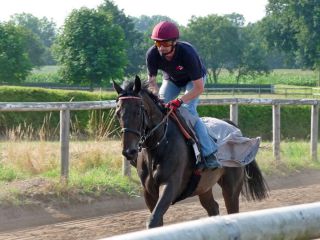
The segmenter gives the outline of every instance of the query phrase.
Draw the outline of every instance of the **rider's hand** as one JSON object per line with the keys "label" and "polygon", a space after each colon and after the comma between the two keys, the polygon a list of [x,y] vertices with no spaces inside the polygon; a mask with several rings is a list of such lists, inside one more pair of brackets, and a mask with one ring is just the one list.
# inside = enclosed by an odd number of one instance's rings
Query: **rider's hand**
{"label": "rider's hand", "polygon": [[166,107],[172,109],[174,111],[180,107],[183,103],[182,99],[178,98],[173,100],[171,100],[168,104],[167,102]]}

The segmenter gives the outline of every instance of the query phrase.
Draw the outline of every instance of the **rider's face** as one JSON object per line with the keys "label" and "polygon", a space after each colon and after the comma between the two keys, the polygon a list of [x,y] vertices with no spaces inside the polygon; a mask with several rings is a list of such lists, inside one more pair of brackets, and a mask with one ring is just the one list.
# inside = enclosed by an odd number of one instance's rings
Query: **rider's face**
{"label": "rider's face", "polygon": [[174,41],[155,41],[155,44],[160,54],[161,55],[165,55],[171,52],[172,52],[172,47],[174,47],[175,43]]}

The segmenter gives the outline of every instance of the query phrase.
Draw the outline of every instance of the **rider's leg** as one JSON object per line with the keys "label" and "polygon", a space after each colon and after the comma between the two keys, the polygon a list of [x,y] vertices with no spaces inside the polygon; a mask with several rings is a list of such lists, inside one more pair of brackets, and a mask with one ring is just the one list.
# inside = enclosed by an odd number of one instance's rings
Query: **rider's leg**
{"label": "rider's leg", "polygon": [[[200,144],[201,150],[202,153],[206,162],[206,167],[211,168],[215,168],[220,167],[220,163],[217,160],[215,154],[217,150],[217,146],[215,142],[211,139],[208,133],[207,129],[205,125],[199,117],[196,109],[200,98],[196,98],[191,101],[187,104],[184,105],[188,108],[188,109],[192,115],[197,116],[198,118],[194,127],[196,134]],[[189,82],[186,87],[186,91],[190,91],[193,87],[193,83]]]}
{"label": "rider's leg", "polygon": [[161,86],[159,90],[159,95],[160,99],[161,99],[166,103],[167,103],[171,100],[175,99],[179,94],[181,90],[181,88],[180,88],[170,81],[166,80],[163,79]]}

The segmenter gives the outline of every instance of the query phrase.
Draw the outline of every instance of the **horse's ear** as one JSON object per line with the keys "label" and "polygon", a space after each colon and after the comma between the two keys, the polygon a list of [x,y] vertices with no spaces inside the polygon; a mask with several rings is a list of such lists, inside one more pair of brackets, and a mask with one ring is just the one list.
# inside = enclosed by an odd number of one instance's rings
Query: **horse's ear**
{"label": "horse's ear", "polygon": [[123,93],[124,90],[113,80],[112,79],[113,84],[113,88],[115,89],[119,96],[122,92]]}
{"label": "horse's ear", "polygon": [[133,89],[134,93],[138,94],[140,92],[141,88],[141,81],[139,77],[139,76],[136,75],[135,79],[135,83]]}

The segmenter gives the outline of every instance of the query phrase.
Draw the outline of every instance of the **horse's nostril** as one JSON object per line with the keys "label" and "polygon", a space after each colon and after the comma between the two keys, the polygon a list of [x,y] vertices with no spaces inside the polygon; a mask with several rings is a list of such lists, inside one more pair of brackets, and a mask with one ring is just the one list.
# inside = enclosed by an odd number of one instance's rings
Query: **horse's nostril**
{"label": "horse's nostril", "polygon": [[138,150],[137,152],[137,149],[131,149],[130,152],[131,155],[133,155],[137,154]]}
{"label": "horse's nostril", "polygon": [[137,149],[125,149],[127,150],[123,150],[122,153],[125,157],[129,160],[133,159],[138,152]]}

